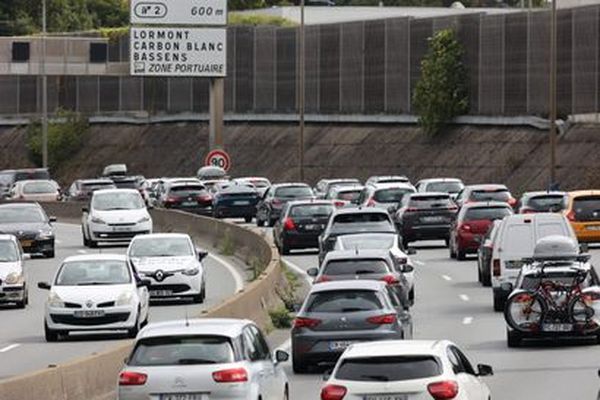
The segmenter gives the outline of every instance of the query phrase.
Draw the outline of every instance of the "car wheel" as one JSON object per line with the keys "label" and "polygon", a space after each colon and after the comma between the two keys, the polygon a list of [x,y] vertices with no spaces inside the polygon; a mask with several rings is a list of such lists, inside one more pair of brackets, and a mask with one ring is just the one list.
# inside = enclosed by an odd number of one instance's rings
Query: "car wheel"
{"label": "car wheel", "polygon": [[49,328],[48,327],[46,323],[44,323],[44,327],[45,339],[48,342],[57,342],[59,339],[59,332],[51,329]]}
{"label": "car wheel", "polygon": [[83,243],[84,247],[89,247],[89,241],[86,236],[82,227],[82,231]]}
{"label": "car wheel", "polygon": [[456,252],[452,244],[453,243],[450,243],[449,248],[449,254],[451,259],[456,259]]}
{"label": "car wheel", "polygon": [[491,287],[492,285],[490,272],[488,267],[487,271],[485,270],[482,271],[482,283],[484,287]]}
{"label": "car wheel", "polygon": [[520,347],[522,340],[522,335],[518,332],[507,329],[507,344],[509,348],[513,348]]}
{"label": "car wheel", "polygon": [[257,227],[262,227],[264,226],[264,222],[263,220],[259,218],[258,214],[257,213],[256,219],[256,223]]}
{"label": "car wheel", "polygon": [[483,279],[482,281],[482,273],[479,262],[478,263],[477,271],[478,277],[478,282],[481,283],[482,283]]}
{"label": "car wheel", "polygon": [[90,239],[89,241],[88,239],[88,247],[91,248],[98,248],[98,242],[96,241],[94,241]]}
{"label": "car wheel", "polygon": [[408,296],[411,306],[414,305],[415,297],[415,291],[414,287],[409,291],[409,295]]}
{"label": "car wheel", "polygon": [[54,258],[55,256],[55,251],[53,248],[53,250],[45,252],[44,253],[44,257],[47,258]]}
{"label": "car wheel", "polygon": [[140,323],[139,319],[140,315],[140,311],[138,308],[138,313],[136,317],[136,321],[134,327],[133,327],[127,331],[127,334],[128,338],[136,338],[137,334],[139,333],[140,327]]}
{"label": "car wheel", "polygon": [[302,360],[297,357],[293,357],[292,362],[293,372],[296,374],[303,374],[308,372],[308,368],[304,362],[302,362]]}
{"label": "car wheel", "polygon": [[276,219],[273,219],[269,217],[268,221],[268,225],[269,227],[273,227],[277,221]]}
{"label": "car wheel", "polygon": [[284,391],[283,400],[289,400],[289,388],[286,386]]}
{"label": "car wheel", "polygon": [[447,238],[443,240],[445,241],[445,246],[448,247],[450,246],[450,240],[451,239]]}
{"label": "car wheel", "polygon": [[254,217],[248,216],[246,217],[244,217],[245,224],[246,223],[251,223],[253,218]]}
{"label": "car wheel", "polygon": [[504,308],[506,300],[505,296],[503,294],[496,291],[493,291],[493,307],[495,312],[500,312],[504,311]]}
{"label": "car wheel", "polygon": [[204,302],[204,300],[202,292],[200,292],[200,294],[192,296],[192,300],[194,304],[195,303],[200,304]]}
{"label": "car wheel", "polygon": [[290,250],[288,244],[287,246],[284,239],[282,239],[282,244],[281,242],[280,250],[282,255],[288,255],[290,254]]}
{"label": "car wheel", "polygon": [[466,260],[466,253],[460,249],[459,248],[456,252],[456,256],[457,260],[462,261]]}

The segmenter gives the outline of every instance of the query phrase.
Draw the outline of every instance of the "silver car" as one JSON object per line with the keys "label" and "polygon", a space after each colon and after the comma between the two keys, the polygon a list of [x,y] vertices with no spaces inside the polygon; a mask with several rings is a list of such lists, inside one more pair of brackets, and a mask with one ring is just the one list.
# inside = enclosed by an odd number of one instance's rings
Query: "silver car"
{"label": "silver car", "polygon": [[24,261],[30,255],[25,255],[16,237],[12,235],[0,235],[0,304],[13,303],[19,308],[25,308],[28,301],[28,294],[24,269],[23,265]]}
{"label": "silver car", "polygon": [[118,393],[118,400],[146,400],[150,399],[171,400],[214,400],[218,399],[277,400],[287,399],[289,394],[289,382],[281,364],[288,360],[289,356],[286,352],[279,350],[272,354],[263,335],[254,323],[248,320],[226,319],[197,319],[187,321],[183,320],[152,324],[143,329],[138,336],[132,352],[119,376]]}

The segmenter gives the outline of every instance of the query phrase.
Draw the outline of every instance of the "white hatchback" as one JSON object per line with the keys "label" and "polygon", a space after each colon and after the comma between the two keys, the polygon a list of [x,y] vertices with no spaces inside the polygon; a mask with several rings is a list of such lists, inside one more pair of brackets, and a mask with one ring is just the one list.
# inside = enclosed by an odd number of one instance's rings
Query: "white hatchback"
{"label": "white hatchback", "polygon": [[104,254],[67,257],[59,268],[52,283],[42,282],[38,283],[38,288],[50,291],[45,307],[44,327],[46,340],[51,343],[72,332],[101,331],[127,331],[129,337],[135,337],[148,320],[149,297],[147,287],[150,282],[139,279],[124,255]]}
{"label": "white hatchback", "polygon": [[402,341],[371,342],[352,345],[346,350],[338,361],[332,374],[321,391],[321,399],[330,400],[443,400],[487,400],[491,398],[490,390],[480,377],[493,375],[492,367],[485,365],[478,365],[476,370],[461,350],[454,344],[448,341]]}
{"label": "white hatchback", "polygon": [[6,235],[0,234],[0,304],[13,303],[19,308],[25,308],[28,301],[28,291],[24,264],[24,260],[30,256],[25,255],[16,237],[12,235]]}
{"label": "white hatchback", "polygon": [[289,398],[289,384],[282,363],[288,360],[289,354],[280,350],[271,353],[262,333],[254,323],[248,320],[228,319],[193,319],[152,324],[143,329],[138,336],[132,352],[119,376],[118,400],[145,400],[149,399],[164,400],[207,400],[211,399],[252,400],[281,400]]}

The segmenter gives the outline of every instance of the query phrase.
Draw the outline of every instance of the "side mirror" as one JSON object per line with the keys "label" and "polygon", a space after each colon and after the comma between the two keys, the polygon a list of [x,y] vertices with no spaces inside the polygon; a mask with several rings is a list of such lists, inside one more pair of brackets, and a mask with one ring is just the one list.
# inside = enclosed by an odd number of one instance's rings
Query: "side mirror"
{"label": "side mirror", "polygon": [[482,364],[480,364],[477,366],[478,372],[478,376],[482,377],[487,376],[493,376],[493,369],[491,366]]}
{"label": "side mirror", "polygon": [[277,364],[278,363],[286,362],[288,361],[290,357],[289,353],[286,352],[282,350],[276,350],[275,353],[274,358]]}
{"label": "side mirror", "polygon": [[579,248],[580,246],[580,252],[583,253],[588,253],[589,251],[589,244],[587,243],[580,243]]}
{"label": "side mirror", "polygon": [[415,255],[417,253],[415,249],[411,247],[410,246],[407,250],[406,248],[406,254],[409,255]]}
{"label": "side mirror", "polygon": [[57,222],[57,218],[54,216],[50,216],[49,218],[49,222],[52,223],[53,223]]}
{"label": "side mirror", "polygon": [[307,270],[307,275],[311,277],[317,277],[319,272],[318,268],[311,268]]}
{"label": "side mirror", "polygon": [[137,287],[147,287],[147,288],[151,286],[151,281],[147,279],[142,279],[137,282]]}
{"label": "side mirror", "polygon": [[197,250],[198,257],[199,261],[202,261],[207,257],[209,253],[207,251],[201,250]]}
{"label": "side mirror", "polygon": [[414,267],[411,265],[406,264],[401,267],[403,273],[410,273],[414,271]]}
{"label": "side mirror", "polygon": [[393,206],[388,207],[388,213],[392,215],[398,210],[398,207],[395,205],[391,205]]}
{"label": "side mirror", "polygon": [[148,207],[147,205],[147,210],[153,210],[154,208],[154,206],[153,205],[149,205]]}
{"label": "side mirror", "polygon": [[47,282],[38,282],[37,286],[38,286],[39,289],[45,290],[49,290],[51,289],[51,285]]}
{"label": "side mirror", "polygon": [[513,284],[509,282],[505,282],[501,284],[501,290],[506,293],[511,293],[513,290]]}
{"label": "side mirror", "polygon": [[82,207],[82,212],[85,213],[89,213],[89,208],[87,207]]}

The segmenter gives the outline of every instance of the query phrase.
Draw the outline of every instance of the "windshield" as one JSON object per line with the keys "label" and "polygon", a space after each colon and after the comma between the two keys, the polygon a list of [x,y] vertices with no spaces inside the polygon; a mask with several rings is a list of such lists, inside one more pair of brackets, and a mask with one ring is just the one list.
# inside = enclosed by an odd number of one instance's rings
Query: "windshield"
{"label": "windshield", "polygon": [[353,202],[357,200],[358,200],[362,191],[361,189],[356,189],[358,190],[350,191],[345,191],[337,192],[335,197],[336,199],[348,201]]}
{"label": "windshield", "polygon": [[559,211],[564,209],[566,205],[566,197],[561,195],[562,196],[538,196],[530,198],[527,205],[530,208],[536,211]]}
{"label": "windshield", "polygon": [[387,263],[381,259],[349,259],[347,260],[332,260],[327,263],[323,271],[323,275],[351,275],[374,274],[384,274],[389,272]]}
{"label": "windshield", "polygon": [[581,196],[574,199],[573,205],[573,209],[577,220],[600,220],[600,196]]}
{"label": "windshield", "polygon": [[117,187],[111,182],[94,182],[92,183],[83,183],[81,186],[82,190],[87,191],[93,191],[103,189],[112,189]]}
{"label": "windshield", "polygon": [[409,207],[414,208],[423,209],[450,208],[454,208],[454,205],[449,196],[420,196],[416,197],[412,197],[409,203]]}
{"label": "windshield", "polygon": [[363,358],[345,358],[336,372],[335,378],[341,380],[367,382],[387,382],[413,380],[434,377],[442,374],[442,365],[438,358],[429,355],[417,356],[391,356],[375,357],[371,356]]}
{"label": "windshield", "polygon": [[0,241],[0,262],[17,262],[19,259],[19,251],[15,243],[9,240]]}
{"label": "windshield", "polygon": [[204,186],[198,185],[196,186],[188,186],[172,187],[170,190],[170,194],[172,194],[178,196],[197,196],[206,192]]}
{"label": "windshield", "polygon": [[127,284],[131,282],[131,276],[126,262],[121,260],[89,260],[87,261],[78,261],[68,262],[63,264],[57,277],[55,285],[60,286],[75,286],[98,285],[112,285]]}
{"label": "windshield", "polygon": [[49,182],[34,182],[30,183],[24,184],[23,191],[24,194],[38,194],[51,193],[55,193],[57,190],[56,186]]}
{"label": "windshield", "polygon": [[311,295],[307,304],[306,311],[313,313],[347,313],[356,312],[375,311],[383,308],[382,303],[378,297],[376,292],[364,290],[341,290],[337,291],[318,292]]}
{"label": "windshield", "polygon": [[395,235],[374,234],[372,235],[358,235],[342,236],[338,238],[342,243],[344,249],[379,249],[386,250],[392,248],[395,243]]}
{"label": "windshield", "polygon": [[42,170],[38,171],[17,171],[15,174],[14,182],[26,180],[35,180],[39,179],[42,180],[46,180],[50,179],[50,175],[49,175],[48,171]]}
{"label": "windshield", "polygon": [[485,202],[490,201],[494,201],[507,202],[511,196],[507,189],[498,189],[496,190],[476,190],[471,193],[470,200],[475,201]]}
{"label": "windshield", "polygon": [[42,211],[37,207],[0,207],[0,224],[17,223],[42,223],[46,222],[46,217]]}
{"label": "windshield", "polygon": [[432,192],[452,193],[456,193],[460,192],[463,188],[463,184],[459,182],[432,182],[427,185],[427,191]]}
{"label": "windshield", "polygon": [[11,173],[0,173],[0,186],[5,186],[11,184],[13,174]]}
{"label": "windshield", "polygon": [[138,193],[126,192],[95,193],[92,202],[92,208],[99,211],[122,210],[127,210],[140,209],[144,208],[144,203],[141,197]]}
{"label": "windshield", "polygon": [[270,182],[265,180],[250,180],[249,182],[257,188],[266,188],[270,187]]}
{"label": "windshield", "polygon": [[227,364],[235,361],[233,349],[229,338],[221,336],[165,336],[152,338],[143,339],[138,342],[128,363],[131,366],[157,366],[180,365],[221,364]]}
{"label": "windshield", "polygon": [[333,205],[300,205],[292,207],[290,211],[290,217],[327,217],[333,212]]}
{"label": "windshield", "polygon": [[404,196],[409,193],[413,193],[414,191],[410,189],[404,188],[392,188],[386,189],[377,190],[374,195],[374,200],[379,203],[397,203],[401,202]]}
{"label": "windshield", "polygon": [[389,217],[387,213],[349,213],[347,214],[342,214],[335,216],[334,224],[357,223],[387,222],[389,222]]}
{"label": "windshield", "polygon": [[476,208],[471,208],[467,210],[464,219],[465,221],[488,220],[494,220],[501,219],[511,214],[511,210],[506,207],[478,207]]}
{"label": "windshield", "polygon": [[166,238],[144,238],[136,239],[132,242],[129,254],[130,257],[164,257],[187,256],[193,256],[194,254],[193,250],[189,241],[187,238]]}
{"label": "windshield", "polygon": [[310,197],[314,196],[313,195],[312,190],[307,186],[297,186],[293,187],[283,187],[276,189],[275,193],[275,197],[284,198]]}

